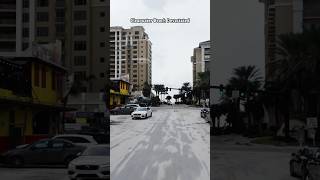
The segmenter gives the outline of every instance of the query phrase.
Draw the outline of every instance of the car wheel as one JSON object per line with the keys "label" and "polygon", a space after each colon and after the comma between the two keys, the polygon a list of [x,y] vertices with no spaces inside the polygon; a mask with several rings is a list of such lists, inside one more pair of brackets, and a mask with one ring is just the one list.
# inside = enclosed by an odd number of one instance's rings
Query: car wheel
{"label": "car wheel", "polygon": [[15,156],[10,159],[11,160],[10,164],[15,167],[22,167],[24,164],[24,162],[22,158],[20,157]]}
{"label": "car wheel", "polygon": [[71,156],[67,156],[69,157],[66,157],[64,161],[64,165],[68,166],[70,162],[75,158]]}

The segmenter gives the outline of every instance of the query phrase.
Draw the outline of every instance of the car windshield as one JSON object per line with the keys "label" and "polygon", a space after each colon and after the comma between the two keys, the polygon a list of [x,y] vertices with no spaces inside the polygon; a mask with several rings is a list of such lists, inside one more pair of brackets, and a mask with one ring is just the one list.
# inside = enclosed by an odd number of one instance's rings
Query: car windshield
{"label": "car windshield", "polygon": [[109,148],[108,148],[105,146],[92,146],[94,147],[90,147],[84,151],[83,156],[109,156],[110,154],[110,152]]}
{"label": "car windshield", "polygon": [[147,108],[141,107],[139,108],[137,108],[136,111],[147,111]]}

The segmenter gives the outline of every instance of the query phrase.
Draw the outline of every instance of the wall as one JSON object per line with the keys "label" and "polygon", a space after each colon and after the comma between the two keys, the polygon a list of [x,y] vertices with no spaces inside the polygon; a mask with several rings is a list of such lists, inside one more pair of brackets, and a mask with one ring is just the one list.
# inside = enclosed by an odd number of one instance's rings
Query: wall
{"label": "wall", "polygon": [[[44,88],[42,88],[42,68],[40,68],[39,73],[39,86],[36,86],[35,83],[35,63],[32,63],[32,86],[33,90],[32,93],[33,97],[35,100],[35,102],[47,104],[54,104],[58,103],[57,98],[58,100],[58,91],[52,89],[52,74],[53,68],[46,65],[45,64],[46,72],[46,87]],[[41,67],[42,67],[42,65],[38,66]]]}

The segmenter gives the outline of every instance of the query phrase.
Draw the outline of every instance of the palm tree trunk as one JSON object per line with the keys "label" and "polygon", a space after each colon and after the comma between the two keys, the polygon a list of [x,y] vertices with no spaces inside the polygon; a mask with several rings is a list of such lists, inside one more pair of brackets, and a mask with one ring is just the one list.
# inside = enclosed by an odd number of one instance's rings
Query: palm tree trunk
{"label": "palm tree trunk", "polygon": [[288,95],[287,92],[284,98],[283,96],[284,106],[284,113],[283,111],[284,115],[285,129],[285,136],[288,140],[290,136],[289,132],[290,130],[290,114],[289,109],[290,111],[289,105],[289,101],[288,103],[289,97],[288,99]]}

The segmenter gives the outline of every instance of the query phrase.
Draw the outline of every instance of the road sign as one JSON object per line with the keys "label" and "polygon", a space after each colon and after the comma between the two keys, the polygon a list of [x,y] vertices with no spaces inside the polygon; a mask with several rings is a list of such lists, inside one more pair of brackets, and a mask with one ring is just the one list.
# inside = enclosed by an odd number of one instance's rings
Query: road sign
{"label": "road sign", "polygon": [[318,122],[316,117],[309,117],[305,120],[307,120],[307,128],[317,128],[318,126]]}

